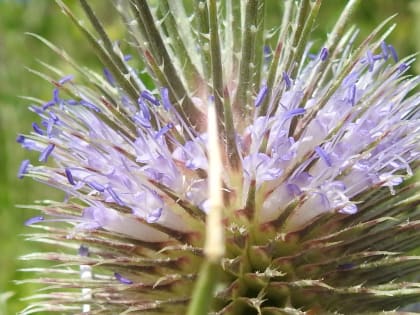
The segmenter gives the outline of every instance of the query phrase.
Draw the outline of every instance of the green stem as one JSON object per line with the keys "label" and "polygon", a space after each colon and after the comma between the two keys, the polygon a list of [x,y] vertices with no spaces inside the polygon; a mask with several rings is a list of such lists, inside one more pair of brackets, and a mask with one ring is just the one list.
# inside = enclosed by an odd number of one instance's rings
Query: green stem
{"label": "green stem", "polygon": [[257,16],[256,23],[257,29],[255,39],[255,49],[253,59],[254,57],[254,75],[253,80],[252,87],[255,91],[259,90],[261,83],[262,70],[262,66],[264,58],[265,31],[265,24],[266,4],[265,0],[259,0],[257,7]]}
{"label": "green stem", "polygon": [[212,78],[214,101],[216,109],[219,134],[223,137],[227,137],[227,151],[230,164],[234,169],[240,169],[240,159],[237,150],[235,137],[236,136],[233,119],[228,90],[224,89],[222,60],[219,35],[219,25],[217,15],[217,4],[215,0],[211,0],[208,7],[209,11],[210,50]]}
{"label": "green stem", "polygon": [[306,24],[307,25],[310,6],[310,1],[304,0],[299,3],[298,11],[296,17],[296,19],[293,24],[294,24],[293,28],[294,28],[293,34],[291,40],[291,46],[287,50],[288,55],[284,65],[284,70],[288,72],[292,70],[290,67],[293,65],[293,62],[296,55],[298,44]]}
{"label": "green stem", "polygon": [[244,24],[244,32],[241,50],[241,59],[239,73],[239,83],[233,103],[233,110],[240,114],[240,119],[244,119],[246,116],[245,114],[250,105],[248,102],[248,94],[251,90],[251,86],[253,73],[251,67],[251,65],[254,59],[255,47],[255,40],[257,29],[256,21],[258,9],[258,0],[249,0],[246,5],[245,19]]}
{"label": "green stem", "polygon": [[[315,21],[316,21],[321,4],[322,0],[318,0],[310,3],[309,12],[305,18],[305,20],[302,31],[301,31],[298,42],[292,62],[300,62],[308,42],[309,36],[313,28]],[[294,67],[291,72],[291,77],[294,78],[296,77],[298,73],[299,67]]]}
{"label": "green stem", "polygon": [[197,30],[196,34],[197,41],[200,45],[202,58],[201,57],[202,62],[203,76],[209,78],[211,71],[211,59],[209,47],[209,16],[208,7],[206,1],[198,0],[195,3],[195,21]]}
{"label": "green stem", "polygon": [[182,72],[188,83],[191,87],[190,90],[193,91],[199,88],[203,81],[201,76],[192,61],[190,57],[180,34],[178,31],[178,26],[174,16],[174,14],[171,10],[169,2],[167,0],[159,1],[159,9],[161,10],[157,12],[161,15],[158,17],[165,21],[162,25],[167,34],[168,38],[171,38],[172,47],[175,53],[175,56],[178,56],[180,64],[183,65],[183,70]]}
{"label": "green stem", "polygon": [[217,5],[215,0],[211,0],[209,3],[210,43],[210,49],[212,72],[212,79],[214,99],[218,121],[218,127],[219,131],[222,135],[226,133],[223,125],[224,119],[223,96],[223,76],[220,46],[219,33],[219,27],[217,13]]}
{"label": "green stem", "polygon": [[206,260],[203,264],[200,271],[198,280],[193,291],[192,298],[188,308],[187,315],[205,315],[209,312],[213,299],[214,293],[218,279],[219,271],[219,267],[216,263]]}
{"label": "green stem", "polygon": [[104,28],[102,24],[98,19],[95,13],[86,0],[79,0],[83,9],[84,10],[92,25],[96,31],[99,35],[103,43],[104,47],[121,72],[129,73],[126,66],[115,52],[113,45]]}
{"label": "green stem", "polygon": [[173,63],[163,39],[157,27],[156,22],[147,1],[143,0],[136,0],[136,6],[131,5],[139,25],[141,25],[140,30],[146,33],[142,34],[147,40],[150,46],[150,51],[158,66],[162,68],[162,71],[170,84],[175,95],[176,100],[181,103],[182,108],[185,113],[188,113],[188,121],[193,125],[199,124],[202,120],[202,114],[195,106],[190,97],[189,91],[182,81]]}
{"label": "green stem", "polygon": [[236,133],[233,119],[233,115],[231,107],[230,100],[227,89],[225,87],[224,96],[224,122],[226,133],[226,142],[228,158],[231,167],[239,172],[242,166],[240,157],[238,151],[236,141]]}
{"label": "green stem", "polygon": [[139,93],[138,91],[124,75],[119,69],[112,58],[109,55],[106,50],[97,40],[89,30],[83,26],[81,22],[77,19],[69,8],[60,0],[55,0],[64,13],[68,16],[78,29],[82,32],[94,49],[97,55],[100,60],[110,71],[114,76],[116,80],[127,93],[134,102],[137,100]]}
{"label": "green stem", "polygon": [[[242,24],[241,12],[243,3],[240,1],[235,0],[231,0],[226,2],[230,8],[229,12],[231,13],[229,26],[231,30],[233,38],[232,39],[233,48],[232,49],[233,56],[237,62],[238,61],[236,54],[240,55],[242,38],[243,35],[241,26]],[[234,62],[234,60],[231,61]]]}
{"label": "green stem", "polygon": [[283,53],[283,48],[287,34],[287,30],[289,26],[287,21],[290,21],[293,7],[293,2],[289,0],[283,2],[285,7],[284,9],[282,19],[282,24],[280,29],[280,33],[275,49],[273,53],[273,58],[271,64],[269,68],[267,82],[268,94],[265,99],[261,107],[260,111],[260,115],[264,115],[268,113],[271,98],[273,95],[272,90],[277,76],[277,72],[279,67],[280,58]]}

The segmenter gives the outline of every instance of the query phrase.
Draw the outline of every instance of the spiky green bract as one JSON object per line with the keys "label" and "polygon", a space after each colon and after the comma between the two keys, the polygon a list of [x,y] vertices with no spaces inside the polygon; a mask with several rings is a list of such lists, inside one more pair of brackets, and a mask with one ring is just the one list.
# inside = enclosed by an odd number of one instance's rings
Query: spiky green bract
{"label": "spiky green bract", "polygon": [[[42,118],[30,135],[18,137],[18,142],[26,149],[38,151],[41,164],[23,161],[18,177],[28,176],[66,192],[65,202],[44,201],[32,207],[43,214],[26,222],[40,232],[28,235],[29,240],[51,244],[52,251],[25,255],[24,260],[45,260],[50,266],[27,269],[39,272],[39,277],[22,281],[40,283],[46,288],[33,296],[23,314],[54,312],[62,314],[178,314],[207,312],[212,315],[345,314],[388,314],[420,299],[420,283],[413,280],[420,269],[420,258],[414,250],[420,246],[419,167],[419,77],[406,74],[413,57],[399,60],[394,47],[384,42],[392,27],[388,18],[358,45],[355,28],[348,25],[358,0],[348,1],[326,41],[313,50],[311,36],[322,1],[284,1],[279,27],[268,28],[265,17],[267,3],[262,0],[234,1],[196,1],[191,7],[179,1],[117,1],[109,8],[120,13],[127,28],[127,39],[135,62],[128,61],[123,47],[112,41],[88,1],[79,0],[91,25],[81,22],[60,0],[59,7],[86,37],[104,67],[104,76],[84,67],[45,39],[39,38],[72,65],[79,76],[73,78],[47,65],[50,75],[35,72],[55,85],[52,100],[30,108]],[[216,171],[211,161],[214,154],[222,159],[223,171]],[[216,225],[210,223],[213,206],[223,213],[216,212]],[[213,126],[208,110],[216,112]],[[219,238],[223,244],[207,245]]]}

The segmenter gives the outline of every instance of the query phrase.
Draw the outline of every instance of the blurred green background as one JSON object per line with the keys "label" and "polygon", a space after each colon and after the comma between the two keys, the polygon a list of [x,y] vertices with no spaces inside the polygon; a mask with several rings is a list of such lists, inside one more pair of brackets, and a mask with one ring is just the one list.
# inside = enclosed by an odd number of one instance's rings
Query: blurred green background
{"label": "blurred green background", "polygon": [[[32,96],[47,100],[51,98],[51,85],[28,72],[26,68],[44,70],[37,60],[43,61],[62,69],[67,73],[72,72],[66,63],[37,40],[23,33],[28,32],[39,34],[66,50],[79,62],[101,71],[99,64],[83,38],[58,9],[53,0],[0,0],[0,315],[15,314],[27,304],[20,299],[31,294],[36,288],[32,286],[16,286],[12,281],[21,279],[24,275],[16,270],[29,266],[17,260],[17,256],[42,249],[41,245],[25,242],[22,234],[31,232],[22,225],[26,219],[34,215],[30,210],[17,208],[15,204],[29,204],[36,200],[62,198],[59,193],[28,179],[20,182],[15,176],[21,160],[32,156],[28,151],[24,151],[15,141],[17,134],[28,132],[35,117],[27,108],[30,102],[18,96]],[[420,50],[420,0],[367,0],[362,2],[354,21],[361,29],[361,37],[388,16],[399,13],[395,20],[399,26],[389,39],[402,57]],[[347,1],[341,0],[325,0],[314,36],[323,39],[335,20],[340,10]],[[111,1],[90,1],[97,9],[100,16],[106,19],[114,38],[121,37],[121,24],[117,24],[118,16],[112,14]],[[281,1],[268,0],[270,20],[275,21],[281,16],[276,8]],[[83,18],[83,14],[75,1],[65,1]],[[416,62],[413,72],[420,73],[420,63]]]}

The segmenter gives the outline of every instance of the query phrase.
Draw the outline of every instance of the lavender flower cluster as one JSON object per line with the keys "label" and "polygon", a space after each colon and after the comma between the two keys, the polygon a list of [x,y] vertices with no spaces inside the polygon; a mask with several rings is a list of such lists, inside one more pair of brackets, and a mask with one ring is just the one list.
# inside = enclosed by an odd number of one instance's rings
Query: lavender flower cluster
{"label": "lavender flower cluster", "polygon": [[[392,189],[413,173],[409,164],[419,158],[418,96],[406,97],[417,84],[417,80],[404,80],[409,61],[400,63],[393,47],[383,42],[379,54],[368,50],[364,58],[358,61],[334,93],[320,107],[319,100],[328,92],[329,84],[318,87],[313,98],[307,99],[305,93],[307,77],[329,57],[326,48],[316,55],[307,54],[308,63],[302,66],[295,79],[283,72],[283,81],[274,92],[281,96],[275,107],[272,100],[269,106],[277,109],[269,115],[259,115],[259,107],[268,93],[266,85],[262,86],[254,101],[255,111],[253,120],[236,134],[236,142],[242,165],[242,192],[234,203],[241,209],[245,206],[252,184],[264,198],[259,213],[259,221],[266,222],[276,219],[293,199],[300,196],[304,200],[289,220],[287,230],[299,228],[320,214],[327,212],[356,214],[358,200],[353,198],[373,186],[386,186]],[[206,214],[207,208],[207,171],[206,134],[192,129],[171,104],[166,87],[152,92],[145,89],[135,103],[122,93],[113,105],[103,96],[76,84],[72,76],[66,76],[57,82],[52,99],[41,106],[30,106],[41,117],[41,123],[34,122],[32,135],[19,135],[17,140],[25,149],[39,151],[39,162],[44,163],[51,157],[56,163],[36,166],[25,160],[19,170],[19,177],[29,174],[33,177],[66,192],[68,196],[80,199],[86,206],[81,217],[67,219],[77,222],[76,229],[104,229],[148,241],[163,241],[167,236],[143,223],[158,223],[166,228],[186,232],[192,229],[179,213],[183,203]],[[109,90],[115,88],[113,77],[105,70]],[[296,117],[302,118],[291,134],[291,124]],[[65,98],[65,91],[70,89],[76,98]],[[336,64],[335,74],[340,75],[340,64]],[[118,116],[110,109],[116,105]],[[229,178],[224,178],[225,183],[230,183]],[[206,99],[195,102],[205,103]]]}

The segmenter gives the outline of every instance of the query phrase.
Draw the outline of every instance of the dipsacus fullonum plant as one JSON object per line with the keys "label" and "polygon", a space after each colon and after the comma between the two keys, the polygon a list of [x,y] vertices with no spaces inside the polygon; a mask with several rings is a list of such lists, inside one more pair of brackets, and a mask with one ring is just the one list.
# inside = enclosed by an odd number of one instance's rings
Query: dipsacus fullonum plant
{"label": "dipsacus fullonum plant", "polygon": [[365,39],[357,39],[357,28],[350,26],[351,14],[359,1],[349,0],[325,41],[310,39],[322,1],[282,1],[277,27],[266,27],[264,0],[232,1],[167,1],[126,0],[111,2],[108,8],[121,16],[127,31],[123,46],[111,39],[88,1],[79,1],[86,14],[84,23],[59,0],[57,4],[86,38],[103,65],[103,73],[90,70],[46,40],[39,37],[74,68],[72,75],[47,65],[46,73],[37,73],[54,84],[51,99],[29,106],[41,118],[33,124],[33,131],[16,139],[26,149],[40,152],[38,161],[23,161],[18,174],[62,190],[66,195],[65,201],[44,201],[32,206],[42,214],[25,222],[38,231],[27,236],[31,240],[51,244],[51,251],[27,254],[23,260],[47,260],[35,278],[23,281],[41,283],[46,289],[34,294],[23,314],[55,312],[62,314],[254,314],[360,314],[395,310],[420,299],[420,284],[413,280],[420,269],[420,258],[414,251],[420,244],[420,221],[418,172],[420,149],[419,77],[407,74],[413,58],[398,59],[395,48],[385,40],[395,25],[388,18]]}

